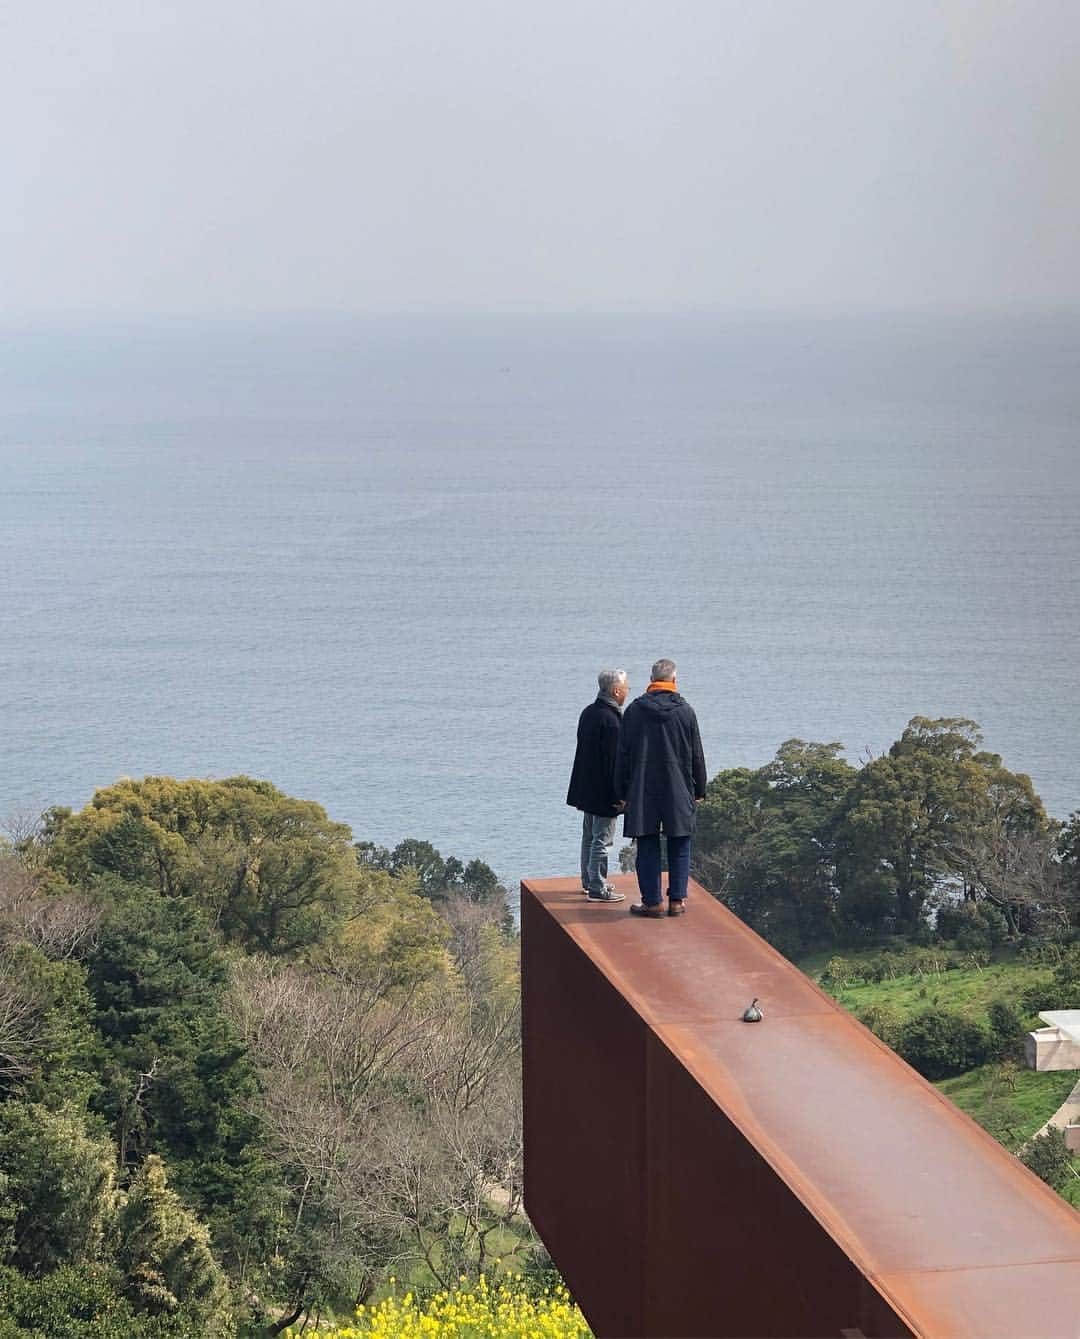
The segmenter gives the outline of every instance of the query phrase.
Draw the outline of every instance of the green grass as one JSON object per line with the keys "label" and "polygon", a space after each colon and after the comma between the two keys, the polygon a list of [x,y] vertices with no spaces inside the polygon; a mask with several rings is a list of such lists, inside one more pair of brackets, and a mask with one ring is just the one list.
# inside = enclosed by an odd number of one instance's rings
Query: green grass
{"label": "green grass", "polygon": [[[846,986],[838,995],[839,1003],[856,1013],[873,1004],[887,1005],[904,1018],[934,1008],[948,1008],[977,1021],[985,1020],[988,1007],[994,999],[1002,998],[1018,1007],[1020,994],[1027,986],[1050,979],[1044,967],[1013,963],[993,963],[983,968],[955,969],[919,976],[906,976],[880,982]],[[1034,1027],[1038,1020],[1033,1016],[1023,1021]]]}
{"label": "green grass", "polygon": [[[983,968],[973,963],[970,967],[902,976],[867,984],[852,984],[832,993],[845,1008],[857,1014],[870,1006],[885,1006],[895,1012],[899,1022],[928,1009],[947,1008],[984,1023],[989,1003],[1000,997],[1020,1009],[1020,995],[1029,985],[1050,981],[1052,969],[1043,964],[1030,964],[1004,954]],[[830,955],[815,954],[798,964],[804,972],[818,980]],[[876,950],[845,954],[844,958],[853,963],[879,956]],[[1037,1018],[1033,1015],[1021,1019],[1027,1027],[1039,1026]]]}

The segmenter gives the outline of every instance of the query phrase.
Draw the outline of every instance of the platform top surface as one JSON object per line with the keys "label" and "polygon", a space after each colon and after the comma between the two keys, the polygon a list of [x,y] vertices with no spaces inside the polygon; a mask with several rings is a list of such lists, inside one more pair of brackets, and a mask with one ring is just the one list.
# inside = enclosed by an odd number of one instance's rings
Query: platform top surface
{"label": "platform top surface", "polygon": [[[627,901],[611,905],[588,903],[577,880],[527,880],[522,898],[551,917],[588,957],[852,1259],[919,1333],[969,1335],[1080,1335],[1080,1215],[823,992],[698,885],[692,883],[685,917],[650,920],[627,915],[637,884],[631,875],[613,879]],[[756,996],[765,1017],[759,1023],[742,1022],[742,1013]]]}

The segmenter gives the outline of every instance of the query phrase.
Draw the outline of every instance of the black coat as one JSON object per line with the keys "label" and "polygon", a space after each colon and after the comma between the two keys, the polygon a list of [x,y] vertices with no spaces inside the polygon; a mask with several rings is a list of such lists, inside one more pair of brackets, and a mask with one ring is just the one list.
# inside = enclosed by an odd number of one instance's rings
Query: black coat
{"label": "black coat", "polygon": [[621,714],[618,708],[599,697],[581,712],[577,730],[577,744],[567,798],[567,804],[594,815],[611,817],[617,813],[614,786],[614,775],[621,723]]}
{"label": "black coat", "polygon": [[693,708],[677,693],[664,691],[642,694],[625,710],[616,767],[615,795],[626,802],[624,836],[635,837],[663,832],[674,837],[692,834],[696,816],[695,798],[704,798],[707,783],[705,762],[697,719]]}

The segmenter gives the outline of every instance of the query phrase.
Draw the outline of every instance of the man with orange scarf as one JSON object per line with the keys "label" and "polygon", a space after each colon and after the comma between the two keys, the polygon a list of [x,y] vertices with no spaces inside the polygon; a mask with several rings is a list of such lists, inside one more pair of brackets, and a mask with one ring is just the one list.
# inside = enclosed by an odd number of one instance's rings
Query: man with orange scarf
{"label": "man with orange scarf", "polygon": [[652,918],[665,916],[662,897],[660,835],[666,836],[669,876],[667,916],[676,916],[685,913],[692,837],[696,819],[696,808],[705,795],[707,776],[696,713],[677,691],[675,662],[662,658],[653,665],[648,690],[629,705],[624,714],[615,771],[615,797],[624,803],[624,836],[637,839],[636,866],[641,902],[630,907],[631,914]]}

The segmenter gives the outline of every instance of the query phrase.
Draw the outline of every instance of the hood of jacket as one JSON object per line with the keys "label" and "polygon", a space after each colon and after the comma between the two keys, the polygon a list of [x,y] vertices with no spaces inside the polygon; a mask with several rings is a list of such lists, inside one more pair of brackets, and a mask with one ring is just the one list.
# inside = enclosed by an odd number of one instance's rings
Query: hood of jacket
{"label": "hood of jacket", "polygon": [[644,711],[663,717],[670,714],[678,709],[684,701],[678,693],[667,691],[642,694],[636,701]]}

